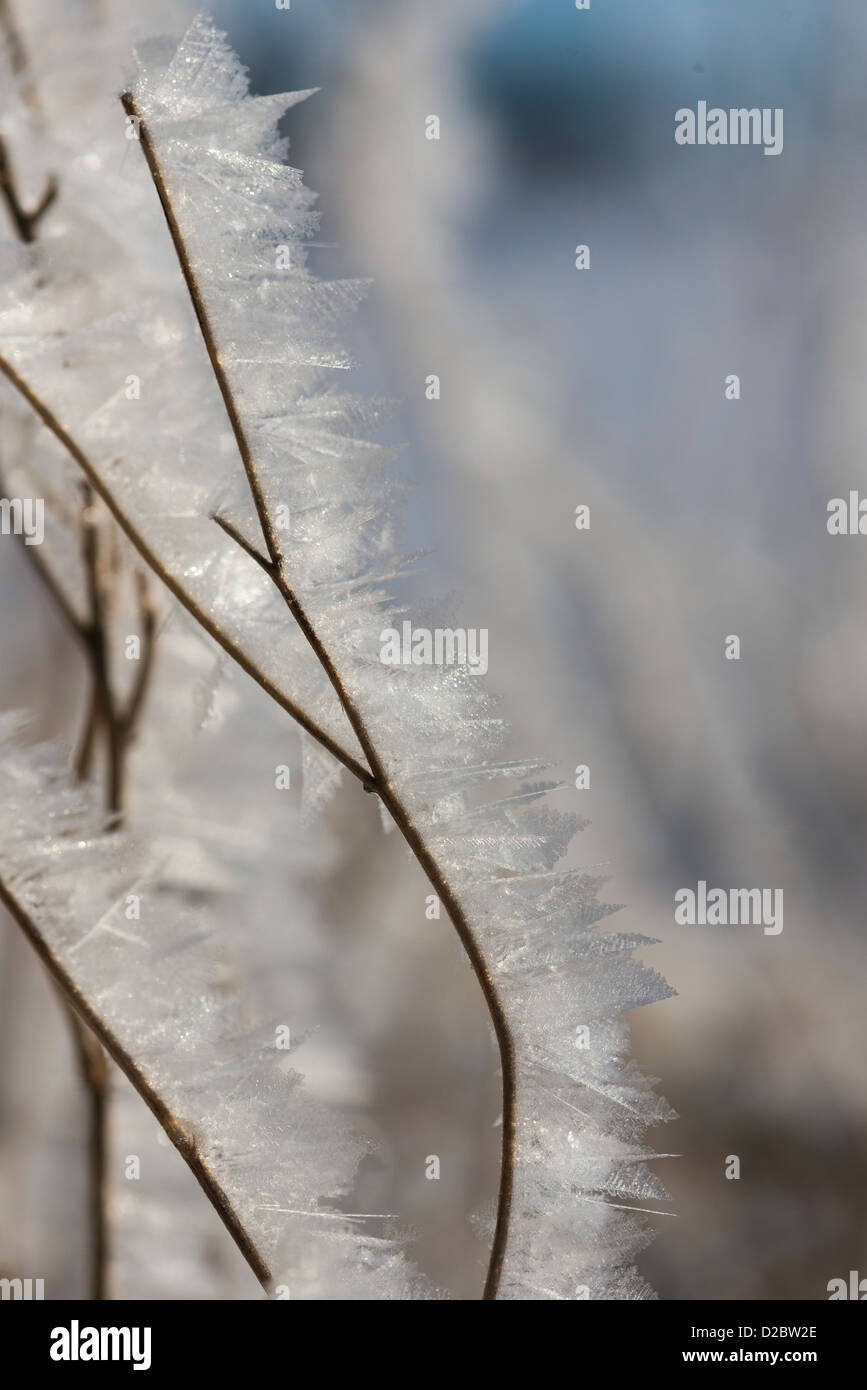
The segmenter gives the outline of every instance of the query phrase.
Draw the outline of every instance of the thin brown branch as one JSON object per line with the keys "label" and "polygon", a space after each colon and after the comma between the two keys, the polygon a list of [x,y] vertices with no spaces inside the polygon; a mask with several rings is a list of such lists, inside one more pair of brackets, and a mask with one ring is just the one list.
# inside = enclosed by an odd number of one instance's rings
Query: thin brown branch
{"label": "thin brown branch", "polygon": [[[105,600],[99,574],[98,529],[90,513],[93,497],[88,486],[82,509],[82,557],[88,593],[88,616],[85,620],[77,614],[64,590],[41,555],[39,547],[25,546],[25,551],[35,571],[87,657],[91,675],[92,690],[84,723],[73,759],[75,774],[80,780],[90,775],[98,732],[105,732],[109,758],[106,799],[108,810],[117,824],[123,809],[125,758],[133,737],[153,666],[155,639],[155,614],[143,572],[136,572],[143,654],[140,667],[127,710],[121,711],[111,686],[106,646],[108,631]],[[5,486],[0,474],[0,490]]]}
{"label": "thin brown branch", "polygon": [[105,734],[107,753],[106,804],[113,828],[119,827],[123,816],[125,799],[125,780],[127,756],[152,670],[155,644],[155,614],[144,575],[136,571],[142,649],[140,665],[127,708],[122,709],[112,683],[108,645],[110,626],[108,597],[100,550],[100,527],[92,489],[86,482],[83,486],[84,500],[81,517],[82,557],[88,593],[88,619],[85,630],[93,687],[90,717],[78,769],[81,775],[86,774],[95,733],[102,727]]}
{"label": "thin brown branch", "polygon": [[29,211],[25,209],[21,201],[5,142],[0,135],[0,195],[3,199],[17,235],[22,242],[30,244],[35,240],[39,222],[55,200],[58,190],[57,182],[52,174],[47,181],[44,193],[36,206]]}
{"label": "thin brown branch", "polygon": [[252,559],[273,579],[275,565],[273,560],[261,554],[243,535],[232,523],[218,513],[213,513],[211,519]]}
{"label": "thin brown branch", "polygon": [[91,691],[85,719],[77,742],[72,764],[76,779],[81,782],[90,776],[98,734],[102,728],[103,720],[94,691]]}
{"label": "thin brown branch", "polygon": [[95,511],[92,491],[86,483],[82,486],[81,533],[81,555],[86,584],[88,616],[83,625],[83,635],[90,669],[91,693],[88,718],[75,763],[76,773],[80,779],[90,774],[97,733],[101,730],[106,735],[107,754],[106,805],[115,825],[119,823],[122,806],[122,747],[118,733],[114,699],[110,680],[107,647],[108,625],[100,568],[98,519]]}
{"label": "thin brown branch", "polygon": [[184,241],[155,152],[132,95],[125,92],[120,99],[126,114],[135,120],[140,144],[160,200],[187,287],[247,477],[257,514],[270,558],[276,565],[279,555],[279,548],[263,491],[253,463],[252,454],[220,356],[217,344]]}
{"label": "thin brown branch", "polygon": [[71,1006],[130,1082],[155,1116],[159,1124],[183,1157],[257,1278],[267,1287],[271,1277],[271,1272],[251,1240],[225,1192],[214,1176],[198,1149],[195,1139],[169,1109],[121,1043],[89,1002],[45,940],[28,913],[0,878],[0,901],[20,927]]}
{"label": "thin brown branch", "polygon": [[[514,1046],[507,1018],[489,970],[459,900],[427,846],[423,836],[390,781],[376,745],[357,706],[330,655],[285,576],[284,559],[253,456],[202,295],[157,156],[145,124],[130,92],[120,97],[125,113],[136,120],[139,142],[156,189],[249,484],[271,563],[263,565],[328,677],[369,765],[372,787],[379,796],[429,880],[453,924],[475,971],[492,1020],[501,1058],[503,1093],[503,1136],[497,1221],[483,1298],[495,1299],[506,1251],[513,1185],[516,1089]],[[236,534],[235,539],[249,555],[248,545]],[[263,558],[253,554],[261,565]]]}

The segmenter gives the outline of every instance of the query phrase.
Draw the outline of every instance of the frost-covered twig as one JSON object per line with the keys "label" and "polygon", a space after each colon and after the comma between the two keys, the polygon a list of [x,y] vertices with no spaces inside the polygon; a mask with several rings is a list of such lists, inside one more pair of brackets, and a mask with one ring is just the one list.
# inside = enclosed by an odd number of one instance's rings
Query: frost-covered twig
{"label": "frost-covered twig", "polygon": [[[16,746],[9,718],[0,719],[0,805],[7,813],[0,845],[0,894],[39,952],[186,1160],[259,1280],[280,1296],[307,1297],[428,1298],[431,1292],[403,1258],[404,1239],[384,1214],[357,1224],[363,1208],[344,1200],[371,1142],[357,1125],[305,1087],[293,1054],[304,1039],[303,1022],[290,1050],[275,1038],[274,1019],[311,1017],[298,954],[316,950],[316,938],[296,900],[292,922],[285,919],[285,875],[294,861],[309,869],[312,841],[304,835],[287,848],[268,813],[203,828],[198,869],[188,846],[170,842],[172,823],[161,819],[156,836],[122,827],[108,834],[93,785],[72,783],[63,771],[63,748]],[[135,1140],[131,1150],[147,1168],[148,1205],[141,1207],[137,1187],[127,1191],[122,1207],[133,1207],[138,1223],[113,1250],[118,1261],[140,1258],[155,1204],[160,1217],[149,1258],[169,1257],[162,1279],[184,1246],[184,1231],[168,1241],[152,1161]],[[269,747],[280,722],[254,697],[225,740],[211,731],[212,747],[225,760],[239,728],[245,728],[244,754]],[[195,707],[194,695],[173,683],[155,688],[156,699],[168,694],[175,717]],[[272,918],[281,922],[278,958],[273,956],[261,933]],[[141,926],[126,917],[131,891],[142,906]],[[236,932],[237,901],[245,901],[245,932]],[[222,785],[208,767],[199,790]],[[182,645],[201,657],[198,640],[186,634]],[[141,1273],[159,1291],[157,1268]],[[250,988],[267,961],[267,978]],[[167,735],[176,755],[184,744]],[[171,640],[166,665],[178,654]],[[243,780],[244,755],[234,764]]]}
{"label": "frost-covered twig", "polygon": [[[286,561],[232,385],[221,357],[215,333],[149,132],[132,93],[126,92],[121,99],[126,115],[135,122],[140,145],[156,188],[238,450],[267,548],[267,557],[255,555],[322,666],[364,754],[371,776],[363,778],[365,789],[378,796],[422,868],[460,938],[477,977],[492,1019],[501,1059],[503,1091],[503,1134],[501,1173],[496,1226],[484,1297],[496,1298],[508,1234],[514,1158],[515,1112],[514,1047],[508,1022],[492,978],[462,906],[389,775],[379,746],[320,634],[288,579]],[[247,555],[252,548],[242,543]]]}
{"label": "frost-covered twig", "polygon": [[152,674],[156,639],[156,612],[145,576],[137,570],[134,577],[137,598],[141,648],[133,686],[124,702],[112,683],[108,647],[110,621],[108,610],[109,595],[100,555],[99,530],[92,489],[84,483],[81,518],[82,557],[87,587],[88,616],[79,628],[90,666],[92,693],[89,713],[75,762],[77,775],[83,777],[89,774],[96,735],[101,729],[105,735],[107,758],[106,781],[106,806],[113,823],[118,824],[123,813],[127,756]]}

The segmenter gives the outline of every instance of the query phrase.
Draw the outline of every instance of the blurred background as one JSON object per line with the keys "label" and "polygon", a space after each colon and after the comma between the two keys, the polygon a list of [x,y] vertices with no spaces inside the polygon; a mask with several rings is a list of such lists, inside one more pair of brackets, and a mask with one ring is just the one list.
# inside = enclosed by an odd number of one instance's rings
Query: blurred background
{"label": "blurred background", "polygon": [[[287,117],[292,159],[320,195],[324,221],[311,265],[321,276],[372,276],[371,295],[351,329],[357,385],[400,402],[388,435],[406,442],[410,543],[433,550],[419,591],[457,591],[468,625],[490,629],[489,683],[512,723],[514,752],[590,767],[591,787],[565,799],[589,819],[576,860],[608,876],[606,900],[625,904],[614,925],[659,939],[646,958],[679,993],[631,1018],[635,1055],[681,1117],[653,1136],[672,1203],[641,1268],[662,1299],[824,1299],[828,1280],[867,1269],[867,945],[863,910],[867,895],[867,607],[861,538],[827,535],[827,501],[867,485],[863,453],[867,428],[867,194],[861,166],[867,123],[867,12],[857,0],[656,0],[593,0],[588,12],[565,0],[296,0],[283,12],[267,0],[212,5],[260,92],[318,86],[322,91]],[[348,787],[328,807],[329,869],[311,871],[305,888],[324,943],[315,967],[323,1032],[305,1071],[325,1095],[364,1110],[386,1156],[359,1177],[412,1226],[418,1265],[454,1297],[478,1297],[486,1253],[468,1217],[495,1193],[497,1074],[481,999],[445,925],[425,921],[423,883]],[[75,1296],[83,1274],[68,1202],[61,1221],[46,1194],[77,1183],[79,1109],[62,1021],[23,944],[5,934],[0,992],[0,1234],[20,1264],[53,1274],[58,1296]],[[162,1266],[143,1255],[116,1271],[116,1297],[259,1297],[256,1285],[206,1208],[169,1261],[171,1203],[196,1189],[170,1149],[153,1222]],[[70,724],[68,692],[58,704],[55,673],[76,661],[20,555],[2,546],[2,704],[34,707],[46,733]],[[712,886],[784,889],[784,932],[675,926],[672,895],[703,878]],[[674,143],[674,111],[697,105],[784,108],[784,153],[769,159],[756,147],[682,148]],[[119,1105],[118,1134],[141,1123],[134,1096]],[[423,1158],[443,1155],[443,1180],[425,1182]],[[728,374],[740,376],[741,400],[725,400]],[[724,659],[728,635],[740,636],[741,660]],[[590,506],[590,530],[575,530],[577,505]],[[590,246],[590,269],[575,269],[575,247]],[[440,140],[424,138],[429,115],[440,117]],[[740,1179],[725,1178],[729,1156],[740,1157]],[[440,377],[440,399],[426,398],[429,375]]]}

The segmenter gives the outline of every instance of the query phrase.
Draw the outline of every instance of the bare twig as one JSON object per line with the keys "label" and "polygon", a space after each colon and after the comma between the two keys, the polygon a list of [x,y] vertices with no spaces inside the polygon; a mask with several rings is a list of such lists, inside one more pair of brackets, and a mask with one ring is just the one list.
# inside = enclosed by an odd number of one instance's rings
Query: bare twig
{"label": "bare twig", "polygon": [[101,564],[99,522],[92,488],[85,482],[81,517],[82,557],[87,586],[88,617],[81,629],[91,671],[92,693],[89,717],[76,762],[76,770],[80,778],[88,774],[96,733],[104,731],[107,751],[106,808],[115,827],[120,824],[124,809],[127,754],[131,745],[152,671],[156,636],[156,613],[144,574],[136,570],[135,581],[138,600],[141,650],[138,671],[127,705],[123,706],[113,687],[108,649],[109,622],[107,590]]}
{"label": "bare twig", "polygon": [[18,924],[73,1009],[144,1100],[171,1141],[179,1151],[258,1279],[267,1286],[272,1274],[250,1238],[227,1196],[199,1151],[194,1137],[168,1108],[127,1051],[91,1005],[42,936],[29,914],[3,880],[0,878],[0,903]]}
{"label": "bare twig", "polygon": [[219,513],[213,513],[211,519],[252,559],[271,577],[273,573],[273,560],[266,557],[250,543],[234,525]]}
{"label": "bare twig", "polygon": [[[484,1294],[485,1299],[495,1299],[506,1250],[513,1184],[516,1087],[514,1049],[511,1033],[497,990],[459,900],[427,846],[423,836],[390,781],[374,739],[332,659],[287,579],[283,556],[252,453],[220,354],[207,310],[152,141],[132,95],[127,92],[120,97],[125,113],[136,120],[139,142],[155,186],[239,452],[268,552],[267,564],[236,532],[233,539],[265,569],[326,673],[362,749],[372,775],[369,788],[379,795],[445,908],[472,964],[488,1007],[500,1051],[503,1089],[503,1137],[497,1221]],[[224,530],[232,534],[228,524],[220,522]]]}
{"label": "bare twig", "polygon": [[21,202],[4,138],[0,135],[0,191],[20,241],[30,244],[35,240],[39,222],[54,202],[58,191],[57,181],[53,175],[48,178],[42,197],[32,210],[26,210]]}
{"label": "bare twig", "polygon": [[102,727],[102,715],[93,691],[91,692],[84,723],[81,730],[73,758],[73,767],[77,781],[83,781],[90,777],[97,738]]}

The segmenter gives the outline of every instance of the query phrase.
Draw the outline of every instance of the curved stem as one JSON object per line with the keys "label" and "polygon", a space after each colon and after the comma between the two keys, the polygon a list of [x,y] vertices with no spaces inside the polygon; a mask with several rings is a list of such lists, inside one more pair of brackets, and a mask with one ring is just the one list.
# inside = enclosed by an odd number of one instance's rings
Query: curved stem
{"label": "curved stem", "polygon": [[[389,779],[385,766],[361,713],[334,662],[285,575],[284,559],[229,379],[222,362],[213,328],[150,136],[131,92],[120,97],[125,113],[135,119],[139,142],[156,190],[246,474],[268,553],[268,560],[253,552],[253,558],[265,569],[324,670],[364,754],[372,775],[365,788],[378,794],[436,892],[460,938],[478,980],[492,1020],[501,1059],[503,1091],[503,1136],[497,1221],[483,1298],[495,1299],[507,1244],[513,1182],[516,1090],[514,1047],[506,1015],[489,971],[458,898],[430,852],[422,834]],[[233,529],[221,523],[231,536]],[[248,544],[242,546],[251,555]]]}
{"label": "curved stem", "polygon": [[496,1299],[507,1246],[513,1189],[516,1122],[516,1081],[514,1044],[504,1009],[491,976],[462,907],[409,814],[387,783],[377,787],[380,796],[443,905],[467,954],[482,991],[493,1024],[501,1061],[502,1087],[502,1149],[496,1223],[483,1297],[486,1301]]}
{"label": "curved stem", "polygon": [[0,878],[0,901],[20,927],[75,1012],[125,1075],[152,1112],[162,1128],[183,1157],[257,1278],[266,1286],[271,1281],[271,1272],[251,1240],[227,1196],[198,1150],[195,1139],[169,1109],[120,1042],[78,988],[59,959],[44,940],[28,913]]}

